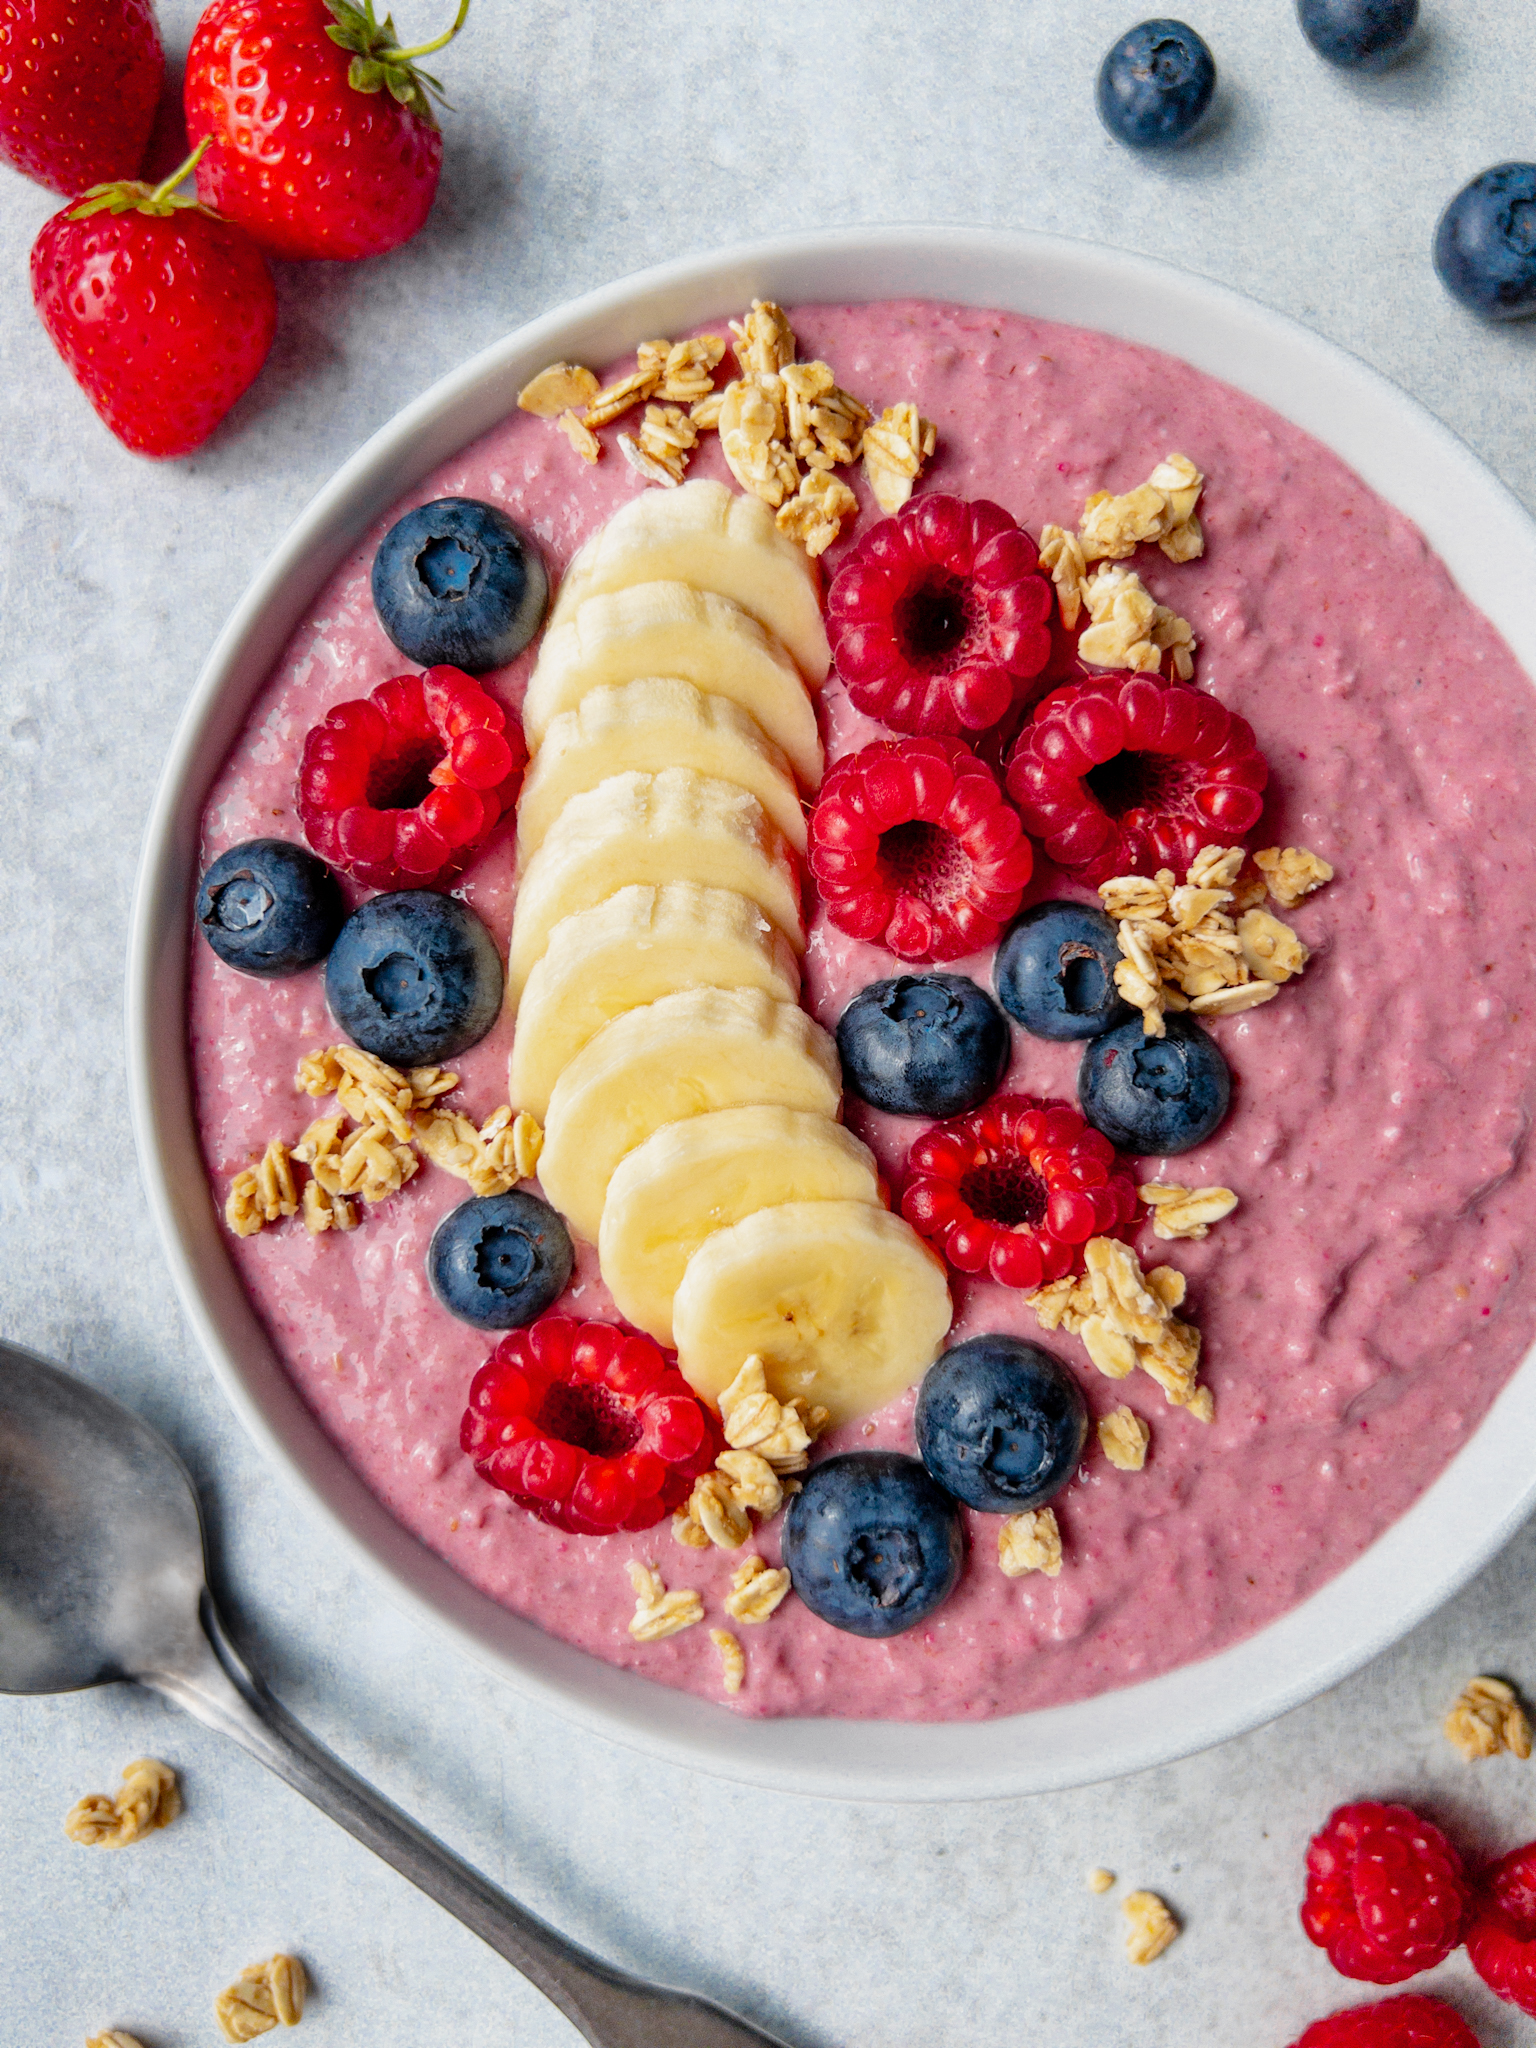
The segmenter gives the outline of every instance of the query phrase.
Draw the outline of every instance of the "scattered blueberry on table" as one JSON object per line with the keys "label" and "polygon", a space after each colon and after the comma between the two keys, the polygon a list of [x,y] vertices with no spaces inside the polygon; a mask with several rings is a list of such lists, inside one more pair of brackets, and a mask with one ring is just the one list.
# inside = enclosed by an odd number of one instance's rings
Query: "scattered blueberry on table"
{"label": "scattered blueberry on table", "polygon": [[899,1634],[925,1618],[947,1598],[959,1578],[964,1556],[964,1535],[958,1506],[918,1460],[893,1451],[856,1451],[839,1454],[812,1468],[789,1506],[784,1523],[783,1558],[799,1598],[828,1625],[859,1636],[881,1638]]}
{"label": "scattered blueberry on table", "polygon": [[1010,931],[996,954],[993,983],[1005,1012],[1034,1036],[1056,1041],[1094,1037],[1126,1020],[1132,1013],[1115,986],[1114,971],[1121,958],[1114,922],[1094,905],[1054,899],[1031,907]]}
{"label": "scattered blueberry on table", "polygon": [[1143,1157],[1177,1154],[1193,1148],[1214,1132],[1226,1114],[1230,1098],[1230,1074],[1221,1051],[1197,1022],[1178,1012],[1164,1017],[1165,1038],[1146,1037],[1140,1016],[1088,1043],[1078,1073],[1078,1095],[1083,1116],[1121,1150]]}
{"label": "scattered blueberry on table", "polygon": [[211,864],[199,885],[195,913],[198,927],[219,960],[245,974],[266,979],[290,975],[316,964],[327,956],[346,916],[345,905],[336,877],[326,863],[304,848],[279,839],[256,839],[229,849]]}
{"label": "scattered blueberry on table", "polygon": [[1304,36],[1321,57],[1340,67],[1370,71],[1385,69],[1402,53],[1417,23],[1419,0],[1296,0],[1297,14]]}
{"label": "scattered blueberry on table", "polygon": [[381,625],[400,651],[423,667],[450,665],[476,675],[509,662],[528,645],[542,622],[548,601],[548,576],[537,546],[499,508],[474,499],[443,498],[411,510],[391,527],[378,548],[372,568],[372,594]]}
{"label": "scattered blueberry on table", "polygon": [[861,990],[843,1013],[835,1032],[848,1090],[875,1107],[895,1115],[947,1118],[977,1106],[995,1090],[1009,1062],[1011,1043],[1007,1021],[983,990],[964,976],[933,972],[880,980]]}
{"label": "scattered blueberry on table", "polygon": [[456,898],[423,890],[391,893],[370,898],[346,921],[330,952],[326,973],[326,996],[333,1018],[360,1048],[398,1067],[412,1067],[455,1057],[483,1037],[499,1014],[504,984],[502,961],[482,920]]}
{"label": "scattered blueberry on table", "polygon": [[435,1297],[451,1315],[478,1328],[504,1330],[523,1327],[536,1321],[561,1296],[569,1282],[573,1263],[572,1243],[562,1219],[550,1205],[518,1188],[502,1194],[469,1199],[445,1215],[433,1232],[426,1258],[428,1280]]}
{"label": "scattered blueberry on table", "polygon": [[1085,1398],[1073,1373],[1043,1347],[1002,1333],[973,1337],[945,1352],[922,1381],[915,1412],[916,1443],[928,1471],[952,1496],[981,1512],[1011,1514],[1034,1510],[1046,1505],[1074,1475],[1087,1441],[1089,1418]]}
{"label": "scattered blueberry on table", "polygon": [[1489,168],[1463,188],[1448,205],[1437,226],[1433,250],[1435,269],[1447,291],[1470,311],[1491,320],[1512,320],[1536,313],[1536,163],[1508,162]]}
{"label": "scattered blueberry on table", "polygon": [[1195,131],[1210,106],[1216,83],[1216,66],[1210,49],[1198,32],[1179,20],[1159,17],[1142,22],[1120,37],[1105,56],[1097,77],[1096,104],[1102,123],[1115,139],[1137,149],[1160,149],[1181,143]]}

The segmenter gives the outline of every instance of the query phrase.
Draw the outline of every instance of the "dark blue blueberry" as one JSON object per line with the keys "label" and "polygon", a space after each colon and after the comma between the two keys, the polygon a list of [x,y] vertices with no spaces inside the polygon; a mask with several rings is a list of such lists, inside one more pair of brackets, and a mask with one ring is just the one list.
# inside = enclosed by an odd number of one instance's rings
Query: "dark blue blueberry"
{"label": "dark blue blueberry", "polygon": [[1079,1068],[1078,1091],[1082,1115],[1122,1150],[1145,1157],[1175,1154],[1191,1149],[1213,1133],[1226,1114],[1230,1097],[1230,1074],[1221,1051],[1195,1021],[1182,1013],[1165,1016],[1166,1037],[1159,1039],[1145,1036],[1140,1016],[1089,1043]]}
{"label": "dark blue blueberry", "polygon": [[1132,1014],[1115,989],[1113,975],[1120,958],[1114,922],[1102,911],[1090,905],[1063,900],[1043,902],[1031,908],[1009,932],[995,956],[994,981],[998,998],[1007,1014],[1037,1037],[1059,1041],[1093,1037],[1115,1026]]}
{"label": "dark blue blueberry", "polygon": [[958,1507],[918,1460],[892,1451],[855,1451],[837,1455],[812,1468],[790,1505],[784,1523],[783,1556],[796,1592],[813,1613],[833,1627],[864,1637],[892,1637],[922,1620],[947,1598],[960,1576],[965,1540]]}
{"label": "dark blue blueberry", "polygon": [[565,1225],[553,1207],[516,1188],[505,1194],[469,1199],[445,1215],[435,1229],[427,1251],[426,1272],[434,1295],[450,1314],[479,1328],[504,1330],[529,1325],[554,1304],[568,1286],[573,1264],[572,1244]]}
{"label": "dark blue blueberry", "polygon": [[1295,0],[1301,29],[1317,53],[1340,67],[1373,71],[1384,69],[1402,52],[1418,20],[1418,0]]}
{"label": "dark blue blueberry", "polygon": [[1102,123],[1114,138],[1134,148],[1158,149],[1181,143],[1192,133],[1208,109],[1216,84],[1216,66],[1207,44],[1193,29],[1173,18],[1151,18],[1128,31],[1112,46],[1099,68],[1095,99]]}
{"label": "dark blue blueberry", "polygon": [[497,507],[472,499],[444,498],[407,512],[386,534],[372,564],[372,593],[379,619],[390,639],[409,659],[425,667],[446,663],[477,674],[510,662],[530,642],[543,620],[548,598],[547,572],[537,546]]}
{"label": "dark blue blueberry", "polygon": [[409,891],[372,897],[347,919],[331,951],[326,970],[326,998],[334,1019],[359,1047],[394,1065],[405,1067],[438,1062],[458,1055],[485,1035],[500,1012],[504,980],[501,958],[483,922],[458,899],[430,891]]}
{"label": "dark blue blueberry", "polygon": [[903,976],[870,984],[855,997],[838,1022],[836,1035],[847,1087],[863,1100],[890,1114],[950,1118],[980,1104],[995,1090],[1008,1064],[1011,1049],[1008,1023],[984,991],[966,977],[936,972]]}
{"label": "dark blue blueberry", "polygon": [[1088,1406],[1074,1373],[1042,1347],[1008,1335],[984,1335],[967,1340],[942,1355],[922,1381],[914,1416],[918,1447],[929,1472],[951,1494],[970,1507],[987,1513],[1010,1514],[1041,1508],[1072,1478],[1081,1460],[1089,1428]]}
{"label": "dark blue blueberry", "polygon": [[344,922],[345,904],[335,876],[323,860],[289,841],[260,838],[235,847],[216,858],[202,877],[194,910],[199,928],[217,956],[228,965],[256,978],[275,978],[295,973],[325,958]]}
{"label": "dark blue blueberry", "polygon": [[1489,168],[1457,194],[1440,218],[1434,240],[1434,265],[1442,283],[1453,297],[1477,315],[1498,321],[1522,318],[1536,312],[1536,163],[1506,163]]}

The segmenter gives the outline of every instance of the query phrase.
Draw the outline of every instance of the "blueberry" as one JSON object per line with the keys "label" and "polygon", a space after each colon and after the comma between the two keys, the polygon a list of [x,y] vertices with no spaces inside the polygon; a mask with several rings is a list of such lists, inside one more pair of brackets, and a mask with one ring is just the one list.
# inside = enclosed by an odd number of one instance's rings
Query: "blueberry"
{"label": "blueberry", "polygon": [[1476,314],[1494,320],[1512,320],[1536,313],[1536,163],[1504,163],[1486,170],[1453,198],[1440,218],[1434,238],[1434,267],[1450,295]]}
{"label": "blueberry", "polygon": [[813,1468],[792,1500],[784,1523],[783,1556],[796,1592],[813,1613],[833,1627],[864,1637],[889,1637],[906,1630],[935,1610],[953,1590],[963,1565],[964,1539],[959,1509],[918,1460],[891,1451],[854,1451],[835,1456]]}
{"label": "blueberry", "polygon": [[1134,148],[1163,148],[1185,141],[1203,117],[1215,92],[1216,68],[1209,47],[1193,29],[1172,18],[1153,18],[1127,31],[1108,51],[1097,78],[1096,101],[1101,121],[1114,138]]}
{"label": "blueberry", "polygon": [[517,1188],[505,1194],[469,1199],[444,1216],[435,1229],[427,1251],[426,1270],[433,1293],[448,1313],[478,1328],[506,1330],[531,1324],[559,1298],[569,1283],[573,1261],[572,1244],[564,1222],[550,1205]]}
{"label": "blueberry", "polygon": [[1008,1023],[984,991],[965,976],[927,972],[871,983],[856,996],[838,1022],[836,1037],[848,1089],[872,1106],[896,1115],[950,1117],[976,1106],[994,1092],[1007,1066],[1011,1051]]}
{"label": "blueberry", "polygon": [[1384,69],[1402,52],[1418,20],[1418,0],[1296,0],[1297,16],[1304,35],[1319,55],[1337,66],[1372,71]]}
{"label": "blueberry", "polygon": [[1117,992],[1112,975],[1121,958],[1114,923],[1104,912],[1090,905],[1063,900],[1039,903],[1027,912],[1007,935],[996,955],[993,980],[1001,1007],[1030,1033],[1048,1040],[1072,1040],[1096,1036],[1124,1021],[1132,1012]]}
{"label": "blueberry", "polygon": [[542,557],[533,542],[497,507],[472,499],[444,497],[409,512],[388,531],[374,556],[371,590],[379,619],[390,639],[409,659],[427,667],[445,663],[476,674],[510,662],[532,639],[543,619],[548,599],[548,580]]}
{"label": "blueberry", "polygon": [[1074,1374],[1048,1350],[1008,1335],[984,1335],[967,1340],[945,1353],[923,1378],[914,1415],[918,1448],[930,1474],[951,1494],[975,1510],[1009,1515],[1042,1507],[1072,1478],[1082,1457],[1089,1426],[1088,1406]]}
{"label": "blueberry", "polygon": [[1164,1156],[1189,1150],[1211,1135],[1225,1117],[1230,1097],[1230,1074],[1221,1051],[1196,1022],[1181,1013],[1165,1016],[1166,1037],[1145,1037],[1140,1016],[1092,1041],[1085,1049],[1077,1077],[1081,1114],[1119,1148],[1140,1156]]}
{"label": "blueberry", "polygon": [[201,877],[195,912],[198,926],[216,955],[228,965],[252,976],[277,979],[313,965],[328,954],[345,918],[345,904],[335,876],[323,860],[289,841],[261,838],[238,845],[218,857]]}
{"label": "blueberry", "polygon": [[503,993],[503,968],[497,949],[481,920],[458,899],[430,891],[409,891],[372,897],[347,919],[331,951],[326,972],[326,998],[334,1019],[359,1047],[394,1065],[408,1067],[453,1058],[483,1037],[497,1018]]}

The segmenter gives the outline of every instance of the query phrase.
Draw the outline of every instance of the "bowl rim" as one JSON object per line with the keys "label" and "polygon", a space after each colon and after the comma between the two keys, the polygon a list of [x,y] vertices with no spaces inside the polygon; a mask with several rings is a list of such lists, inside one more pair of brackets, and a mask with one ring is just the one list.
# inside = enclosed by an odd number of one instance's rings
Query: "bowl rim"
{"label": "bowl rim", "polygon": [[146,824],[130,925],[125,998],[129,1103],[145,1194],[184,1313],[244,1429],[386,1598],[544,1708],[624,1747],[766,1789],[832,1798],[913,1801],[1007,1797],[1098,1782],[1183,1757],[1258,1726],[1343,1680],[1449,1599],[1492,1557],[1536,1507],[1536,1477],[1523,1448],[1536,1428],[1536,1347],[1510,1377],[1473,1435],[1412,1506],[1343,1571],[1278,1620],[1213,1656],[1085,1701],[982,1721],[753,1720],[601,1662],[503,1609],[397,1524],[332,1445],[282,1369],[227,1256],[198,1147],[184,1019],[189,904],[203,797],[259,689],[313,596],[377,517],[424,476],[511,410],[519,386],[551,359],[608,361],[650,333],[673,332],[761,296],[790,304],[920,298],[1034,314],[1160,348],[1258,398],[1326,444],[1419,528],[1464,591],[1501,631],[1529,674],[1536,674],[1536,619],[1522,614],[1517,593],[1536,582],[1536,525],[1516,498],[1445,425],[1379,373],[1334,343],[1227,287],[1150,258],[1052,234],[943,224],[832,229],[774,237],[662,263],[593,290],[522,325],[442,378],[374,433],[309,502],[259,570],[217,637],[181,714]]}

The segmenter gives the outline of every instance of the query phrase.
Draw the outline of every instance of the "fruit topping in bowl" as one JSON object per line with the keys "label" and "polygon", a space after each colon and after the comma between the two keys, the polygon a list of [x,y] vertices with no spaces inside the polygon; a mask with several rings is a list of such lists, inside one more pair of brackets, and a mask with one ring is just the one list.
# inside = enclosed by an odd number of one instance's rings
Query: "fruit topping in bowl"
{"label": "fruit topping in bowl", "polygon": [[531,1323],[551,1307],[569,1284],[574,1259],[569,1235],[560,1217],[548,1204],[518,1188],[497,1195],[471,1198],[444,1216],[432,1235],[425,1264],[433,1295],[452,1316],[482,1329],[515,1329]]}
{"label": "fruit topping in bowl", "polygon": [[321,859],[288,841],[267,838],[243,842],[220,855],[203,873],[194,913],[200,931],[218,958],[240,972],[264,979],[282,977],[314,965],[328,954],[345,918],[345,906],[333,872]]}
{"label": "fruit topping in bowl", "polygon": [[1137,1216],[1136,1192],[1127,1167],[1116,1158],[1113,1144],[1070,1105],[1018,1095],[994,1097],[985,1107],[937,1126],[918,1139],[909,1150],[900,1211],[915,1228],[938,1245],[951,1266],[964,1273],[985,1273],[1001,1284],[1032,1292],[1082,1269],[1082,1248],[1090,1239],[1126,1230]]}
{"label": "fruit topping in bowl", "polygon": [[955,959],[993,944],[1019,904],[1033,867],[1032,849],[992,770],[956,738],[925,737],[871,744],[838,762],[825,782],[810,822],[810,864],[829,918],[852,937],[881,942],[902,959]]}
{"label": "fruit topping in bowl", "polygon": [[1036,904],[1020,918],[999,947],[994,964],[994,983],[999,1001],[1009,1016],[1038,1038],[1067,1041],[1096,1036],[1129,1018],[1129,1010],[1114,979],[1122,960],[1114,922],[1105,913],[1077,901],[1053,900]]}
{"label": "fruit topping in bowl", "polygon": [[1078,1094],[1084,1117],[1115,1146],[1142,1156],[1165,1156],[1190,1150],[1210,1136],[1224,1119],[1230,1100],[1231,1078],[1223,1053],[1196,1020],[1183,1014],[1166,1016],[1162,1037],[1148,1037],[1137,1017],[1091,1041],[1085,1049],[1078,1076]]}
{"label": "fruit topping in bowl", "polygon": [[1006,1020],[985,992],[966,976],[928,972],[878,981],[864,987],[842,1013],[835,1033],[847,1090],[877,1108],[894,1115],[948,1117],[975,1107],[993,1093],[1007,1068],[1012,1044]]}
{"label": "fruit topping in bowl", "polygon": [[1007,714],[1025,684],[1040,673],[1050,653],[1051,588],[1040,572],[1040,548],[999,505],[936,494],[921,497],[867,532],[838,569],[827,599],[827,627],[836,666],[856,707],[902,733],[950,734],[993,727]]}
{"label": "fruit topping in bowl", "polygon": [[471,1384],[460,1444],[483,1479],[543,1520],[573,1533],[602,1535],[621,1528],[645,1530],[684,1504],[698,1476],[710,1469],[721,1447],[718,1425],[652,1340],[606,1324],[550,1316],[502,1340]]}
{"label": "fruit topping in bowl", "polygon": [[919,1452],[931,1475],[955,1498],[980,1512],[1011,1514],[1043,1508],[1073,1478],[1088,1442],[1088,1406],[1076,1377],[1056,1356],[1037,1345],[1005,1334],[970,1338],[944,1353],[923,1379],[913,1421]]}
{"label": "fruit topping in bowl", "polygon": [[326,970],[326,998],[334,1019],[362,1049],[398,1066],[414,1067],[456,1056],[480,1040],[496,1020],[502,1000],[503,972],[499,952],[481,920],[459,900],[422,889],[370,897],[347,919],[330,952]]}
{"label": "fruit topping in bowl", "polygon": [[533,541],[498,507],[470,498],[442,498],[415,508],[389,528],[375,555],[370,579],[374,604],[384,631],[405,656],[425,668],[446,664],[476,674],[507,664],[528,645],[542,623],[548,600],[548,579],[542,556]]}
{"label": "fruit topping in bowl", "polygon": [[795,1590],[812,1612],[834,1627],[865,1637],[884,1638],[899,1634],[929,1616],[953,1591],[964,1563],[964,1534],[958,1507],[918,1460],[892,1451],[856,1451],[839,1454],[813,1468],[785,1517],[783,1552]]}
{"label": "fruit topping in bowl", "polygon": [[1051,860],[1073,875],[1096,884],[1116,875],[1151,872],[1166,865],[1182,877],[1201,848],[1214,838],[1242,841],[1258,822],[1269,771],[1247,722],[1198,690],[1140,674],[1115,674],[1057,688],[1039,704],[1010,756],[1006,785],[1025,823]]}
{"label": "fruit topping in bowl", "polygon": [[335,705],[305,739],[299,771],[299,809],[306,836],[316,851],[367,886],[382,890],[435,887],[456,876],[487,843],[516,796],[527,754],[521,735],[500,704],[459,668],[442,666],[389,679],[363,698]]}

